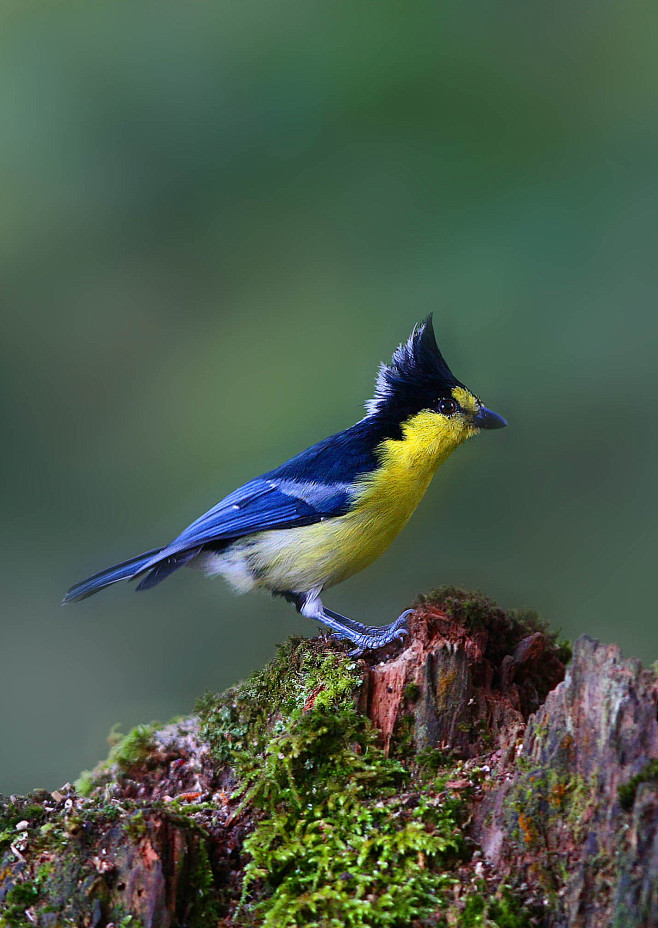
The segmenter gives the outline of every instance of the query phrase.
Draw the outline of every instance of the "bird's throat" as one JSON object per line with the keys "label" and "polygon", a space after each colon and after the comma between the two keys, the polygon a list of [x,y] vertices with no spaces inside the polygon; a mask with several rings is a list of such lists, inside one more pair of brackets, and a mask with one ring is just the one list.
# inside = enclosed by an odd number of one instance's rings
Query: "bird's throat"
{"label": "bird's throat", "polygon": [[420,413],[403,424],[403,438],[399,440],[385,440],[378,450],[380,466],[363,479],[362,488],[355,501],[354,512],[364,515],[369,514],[373,520],[378,522],[380,529],[385,536],[394,537],[405,524],[426,492],[436,470],[468,436],[464,429],[428,411]]}

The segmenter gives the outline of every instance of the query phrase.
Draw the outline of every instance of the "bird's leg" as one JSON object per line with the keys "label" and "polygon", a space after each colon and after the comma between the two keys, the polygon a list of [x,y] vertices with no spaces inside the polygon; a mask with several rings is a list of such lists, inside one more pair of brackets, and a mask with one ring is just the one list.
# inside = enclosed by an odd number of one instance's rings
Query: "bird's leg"
{"label": "bird's leg", "polygon": [[318,592],[312,591],[306,593],[292,594],[284,594],[286,599],[293,602],[299,613],[308,618],[315,619],[334,631],[333,637],[349,641],[356,646],[349,654],[355,657],[368,650],[373,650],[388,644],[409,634],[406,619],[414,610],[406,610],[391,624],[384,626],[367,626],[325,608],[322,603]]}

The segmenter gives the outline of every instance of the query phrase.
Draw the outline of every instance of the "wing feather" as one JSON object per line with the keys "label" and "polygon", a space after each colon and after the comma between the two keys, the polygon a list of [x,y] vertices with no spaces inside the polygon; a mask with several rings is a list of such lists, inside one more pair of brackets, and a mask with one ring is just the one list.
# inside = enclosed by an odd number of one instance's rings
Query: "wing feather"
{"label": "wing feather", "polygon": [[330,516],[339,515],[348,510],[352,497],[349,484],[325,484],[288,478],[283,480],[264,478],[257,478],[230,494],[191,524],[161,552],[160,558],[185,550],[262,531],[312,524]]}

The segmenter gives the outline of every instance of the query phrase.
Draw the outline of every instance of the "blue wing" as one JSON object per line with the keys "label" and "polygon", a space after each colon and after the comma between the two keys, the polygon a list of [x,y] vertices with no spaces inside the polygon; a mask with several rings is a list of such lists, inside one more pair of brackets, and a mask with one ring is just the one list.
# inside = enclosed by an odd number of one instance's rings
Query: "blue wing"
{"label": "blue wing", "polygon": [[280,479],[261,477],[246,484],[232,493],[186,528],[181,534],[142,568],[140,572],[149,571],[136,589],[143,590],[151,588],[194,557],[207,545],[215,545],[258,532],[313,524],[325,518],[343,514],[348,508],[353,497],[348,484],[326,484],[289,478]]}
{"label": "blue wing", "polygon": [[354,498],[354,488],[361,478],[378,466],[376,449],[385,438],[399,438],[397,426],[366,417],[351,428],[319,442],[274,470],[245,484],[225,498],[190,525],[168,545],[113,566],[74,586],[67,592],[64,603],[85,598],[113,583],[145,575],[137,589],[148,589],[191,560],[206,546],[220,545],[252,533],[312,524],[347,512]]}
{"label": "blue wing", "polygon": [[168,553],[266,530],[311,524],[329,516],[336,516],[346,511],[352,498],[348,484],[320,484],[316,482],[261,477],[251,481],[232,493],[186,528],[161,554]]}
{"label": "blue wing", "polygon": [[190,525],[162,552],[162,556],[194,547],[271,529],[311,524],[325,518],[344,514],[349,508],[360,479],[379,465],[376,449],[385,437],[398,437],[397,428],[385,423],[383,427],[366,418],[355,425],[314,445],[275,469],[247,483],[232,493]]}

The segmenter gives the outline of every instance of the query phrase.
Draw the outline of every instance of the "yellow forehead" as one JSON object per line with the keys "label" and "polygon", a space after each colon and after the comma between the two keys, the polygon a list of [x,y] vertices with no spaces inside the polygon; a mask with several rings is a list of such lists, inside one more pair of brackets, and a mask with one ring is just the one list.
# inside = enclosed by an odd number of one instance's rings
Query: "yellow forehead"
{"label": "yellow forehead", "polygon": [[477,412],[479,403],[478,399],[466,389],[462,387],[455,387],[452,391],[452,396],[459,404],[462,409],[466,411],[474,414]]}

